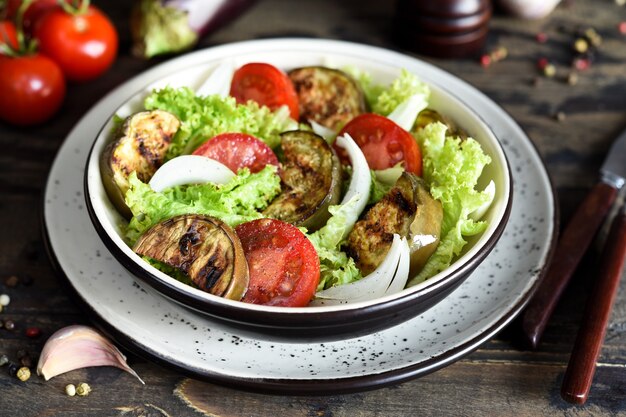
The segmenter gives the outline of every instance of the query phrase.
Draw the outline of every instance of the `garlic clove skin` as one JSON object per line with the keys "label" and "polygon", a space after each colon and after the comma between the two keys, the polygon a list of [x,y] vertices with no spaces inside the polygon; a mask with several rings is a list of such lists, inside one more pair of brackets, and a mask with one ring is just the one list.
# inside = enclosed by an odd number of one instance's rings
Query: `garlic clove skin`
{"label": "garlic clove skin", "polygon": [[46,381],[56,376],[70,371],[87,367],[102,366],[113,366],[123,370],[134,376],[144,385],[144,381],[126,364],[126,357],[103,335],[91,327],[82,325],[71,325],[56,331],[46,342],[40,356],[37,367],[37,374],[43,376]]}

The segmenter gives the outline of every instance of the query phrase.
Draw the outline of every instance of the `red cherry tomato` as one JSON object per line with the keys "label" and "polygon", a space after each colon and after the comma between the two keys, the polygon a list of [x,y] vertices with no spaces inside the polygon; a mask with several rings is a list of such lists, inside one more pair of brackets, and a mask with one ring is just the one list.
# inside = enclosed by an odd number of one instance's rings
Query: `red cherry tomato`
{"label": "red cherry tomato", "polygon": [[93,6],[90,6],[84,14],[69,14],[59,7],[45,14],[37,24],[34,30],[34,36],[38,40],[40,52],[48,56],[58,63],[67,79],[75,81],[86,81],[97,77],[106,71],[113,63],[117,54],[118,38],[116,31],[112,23],[103,13]]}
{"label": "red cherry tomato", "polygon": [[[405,170],[421,176],[422,170],[422,160],[420,148],[415,139],[411,134],[386,117],[371,113],[366,113],[356,117],[343,127],[339,135],[347,133],[352,137],[362,150],[370,168],[375,170],[390,168],[403,160]],[[335,146],[337,153],[344,162],[348,161],[347,155],[343,149]]]}
{"label": "red cherry tomato", "polygon": [[14,50],[18,48],[18,44],[16,27],[12,22],[8,21],[0,21],[0,55],[2,55],[2,51],[3,45],[7,45]]}
{"label": "red cherry tomato", "polygon": [[294,87],[287,75],[277,68],[269,64],[263,63],[249,63],[235,71],[231,84],[230,95],[236,98],[238,103],[243,103],[252,100],[273,110],[278,108],[283,105],[288,106],[292,118],[298,120],[299,115],[298,98]]}
{"label": "red cherry tomato", "polygon": [[[37,23],[46,13],[58,7],[58,0],[34,0],[26,9],[24,13],[22,22],[23,28],[26,33],[30,34]],[[7,18],[14,20],[17,15],[19,7],[21,6],[24,0],[7,0],[6,13]]]}
{"label": "red cherry tomato", "polygon": [[18,125],[30,125],[43,122],[50,118],[60,107],[64,99],[66,90],[64,77],[58,65],[48,58],[42,55],[37,54],[15,57],[0,56],[0,115],[0,119]]}
{"label": "red cherry tomato", "polygon": [[278,160],[274,152],[266,144],[256,137],[242,133],[225,133],[216,136],[206,142],[194,151],[193,154],[209,157],[222,163],[235,172],[244,167],[248,167],[252,173],[259,172],[268,164],[279,166]]}
{"label": "red cherry tomato", "polygon": [[311,243],[299,229],[292,225],[279,220],[271,219],[260,219],[238,225],[235,230],[241,241],[249,269],[250,279],[248,289],[242,301],[250,303],[277,306],[302,307],[307,305],[314,295],[320,278],[320,270],[319,259],[315,249]]}

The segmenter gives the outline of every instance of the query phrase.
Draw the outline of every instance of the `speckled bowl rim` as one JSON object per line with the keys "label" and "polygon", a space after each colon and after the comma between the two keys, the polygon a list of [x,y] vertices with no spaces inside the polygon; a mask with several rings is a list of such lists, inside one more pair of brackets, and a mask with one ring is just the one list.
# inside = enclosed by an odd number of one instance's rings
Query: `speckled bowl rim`
{"label": "speckled bowl rim", "polygon": [[[331,307],[281,308],[244,304],[206,294],[192,287],[184,286],[148,265],[135,254],[113,233],[97,213],[102,211],[89,188],[99,185],[99,173],[89,173],[97,167],[97,155],[92,155],[99,141],[95,141],[90,153],[85,174],[85,193],[87,207],[94,225],[105,244],[128,270],[167,296],[200,312],[240,323],[254,325],[258,330],[279,328],[306,328],[317,324],[361,320],[378,315],[381,311],[407,308],[419,301],[434,296],[461,281],[486,257],[502,234],[510,213],[513,183],[508,161],[499,141],[492,133],[487,123],[458,97],[439,84],[429,83],[435,89],[469,118],[482,130],[484,138],[492,143],[493,152],[505,170],[504,190],[498,190],[507,200],[496,215],[496,221],[480,236],[476,245],[468,251],[474,256],[465,255],[455,261],[451,268],[421,284],[395,295],[385,297],[372,302],[358,303]],[[162,64],[148,71],[149,74],[160,73],[159,80],[181,70],[183,63],[190,62],[186,68],[203,65],[209,65],[239,56],[242,50],[248,55],[267,48],[268,54],[283,53],[290,50],[304,50],[314,56],[323,56],[326,51],[334,55],[341,54],[362,62],[370,53],[380,52],[379,48],[336,41],[302,40],[283,40],[279,42],[266,40],[241,42],[208,49],[184,56]],[[138,77],[155,78],[143,73],[119,86],[110,94],[118,94]],[[126,102],[154,83],[147,82],[139,91],[124,94]],[[371,57],[377,65],[391,67],[392,58],[378,59]],[[418,60],[398,53],[396,58],[409,62]],[[422,311],[412,306],[416,314]]]}

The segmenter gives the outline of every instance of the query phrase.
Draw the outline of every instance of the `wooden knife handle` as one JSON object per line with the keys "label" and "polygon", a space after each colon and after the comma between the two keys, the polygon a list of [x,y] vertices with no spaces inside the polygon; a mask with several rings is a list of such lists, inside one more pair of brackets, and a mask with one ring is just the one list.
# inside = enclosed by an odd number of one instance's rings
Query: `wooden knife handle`
{"label": "wooden knife handle", "polygon": [[562,293],[570,279],[580,260],[588,248],[599,227],[616,198],[617,189],[605,183],[601,182],[595,185],[578,208],[562,233],[549,268],[523,314],[522,319],[522,329],[528,344],[534,349],[538,346],[547,323]]}
{"label": "wooden knife handle", "polygon": [[606,242],[598,277],[588,300],[583,321],[579,330],[563,381],[561,395],[568,402],[579,404],[583,404],[587,399],[594,374],[597,360],[601,350],[612,308],[618,288],[626,255],[626,211],[622,211],[615,219]]}

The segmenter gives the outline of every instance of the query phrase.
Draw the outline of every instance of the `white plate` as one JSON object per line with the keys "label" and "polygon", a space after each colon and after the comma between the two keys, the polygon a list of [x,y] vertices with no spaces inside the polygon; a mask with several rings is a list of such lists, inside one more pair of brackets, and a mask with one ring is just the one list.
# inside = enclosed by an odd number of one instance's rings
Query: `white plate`
{"label": "white plate", "polygon": [[[121,344],[152,359],[197,377],[244,387],[285,392],[328,392],[351,391],[393,383],[425,374],[453,362],[476,348],[508,324],[523,308],[543,271],[555,239],[555,201],[552,187],[543,163],[527,136],[501,108],[477,90],[455,77],[426,63],[398,53],[370,46],[327,40],[282,39],[244,42],[207,49],[165,63],[132,79],[112,92],[90,110],[69,135],[59,152],[51,170],[45,193],[44,220],[51,256],[102,327]],[[251,337],[201,315],[197,315],[151,291],[146,291],[112,256],[98,237],[85,208],[82,179],[86,160],[93,138],[119,105],[137,92],[182,70],[197,65],[206,65],[208,69],[225,60],[232,60],[236,64],[265,60],[270,55],[278,62],[303,51],[311,52],[312,56],[326,55],[330,61],[368,60],[368,68],[395,66],[409,69],[427,82],[452,92],[481,115],[503,144],[515,181],[512,212],[503,236],[489,256],[459,288],[442,302],[416,318],[387,330],[357,338],[325,343],[292,343]],[[318,58],[298,65],[322,65]]]}

